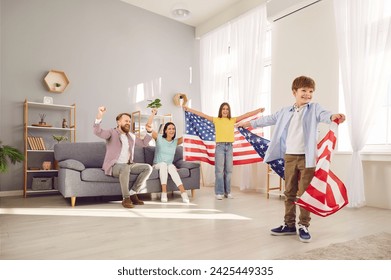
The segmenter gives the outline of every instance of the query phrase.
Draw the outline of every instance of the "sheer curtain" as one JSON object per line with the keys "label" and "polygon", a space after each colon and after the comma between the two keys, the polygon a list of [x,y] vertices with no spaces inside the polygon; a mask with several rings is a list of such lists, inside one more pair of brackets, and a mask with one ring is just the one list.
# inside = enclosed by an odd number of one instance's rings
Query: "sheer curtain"
{"label": "sheer curtain", "polygon": [[362,163],[359,152],[363,149],[367,139],[369,128],[374,121],[373,114],[379,104],[378,93],[387,90],[388,80],[391,74],[390,47],[391,38],[390,33],[390,15],[386,5],[387,0],[334,0],[334,7],[342,82],[346,107],[346,111],[353,154],[347,182],[349,201],[349,207],[359,207],[365,204],[364,185]]}
{"label": "sheer curtain", "polygon": [[[229,51],[229,23],[203,36],[200,40],[200,67],[201,107],[202,105],[201,111],[211,116],[217,116],[220,104],[227,99],[228,93],[228,77],[230,72]],[[201,163],[202,169],[201,168],[203,183],[206,185],[214,185],[214,166],[205,163]]]}
{"label": "sheer curtain", "polygon": [[[261,107],[265,107],[265,102],[261,97],[261,93],[262,87],[261,83],[264,72],[264,62],[266,54],[265,46],[267,27],[266,5],[262,5],[234,21],[231,25],[230,50],[232,69],[232,75],[231,104],[235,104],[233,108],[235,116],[248,112]],[[232,181],[233,185],[239,185],[241,189],[253,188],[261,183],[262,178],[258,176],[265,178],[266,170],[265,164],[250,164],[252,165],[235,166],[233,172]]]}
{"label": "sheer curtain", "polygon": [[[261,84],[264,64],[262,59],[265,55],[264,44],[266,37],[267,24],[266,7],[264,4],[243,15],[231,22],[203,36],[200,41],[201,96],[202,111],[207,114],[213,116],[217,116],[219,107],[222,102],[228,102],[231,106],[233,116],[237,116],[260,107],[262,107],[261,92]],[[243,166],[235,166],[232,178],[232,185],[240,185],[241,189],[257,186],[259,179],[258,173],[259,164],[255,165]],[[214,167],[206,164],[202,164],[202,171],[205,185],[214,185]],[[227,82],[230,76],[231,82]]]}

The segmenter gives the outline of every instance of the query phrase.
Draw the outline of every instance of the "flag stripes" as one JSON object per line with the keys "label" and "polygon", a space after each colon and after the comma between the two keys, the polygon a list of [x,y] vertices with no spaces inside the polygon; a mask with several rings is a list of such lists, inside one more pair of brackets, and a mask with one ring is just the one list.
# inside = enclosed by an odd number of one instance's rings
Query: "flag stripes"
{"label": "flag stripes", "polygon": [[330,169],[331,156],[336,144],[336,133],[338,124],[335,120],[330,126],[330,130],[327,134],[318,144],[318,157],[314,176],[308,188],[298,200],[296,204],[304,208],[313,213],[323,217],[333,214],[348,204],[347,191],[343,183]]}
{"label": "flag stripes", "polygon": [[[215,140],[215,131],[214,124],[203,118],[187,111],[185,113],[185,118],[186,132],[184,136],[183,146],[184,148],[184,160],[189,161],[199,161],[208,163],[214,166],[215,162],[215,149],[216,145]],[[241,165],[255,163],[264,161],[257,154],[251,144],[247,142],[243,136],[235,129],[234,133],[233,154],[233,165]],[[253,130],[253,133],[262,134],[262,129]],[[259,117],[255,115],[247,119],[248,120]]]}
{"label": "flag stripes", "polygon": [[[317,215],[324,217],[332,214],[338,211],[348,203],[347,191],[343,183],[330,169],[331,159],[331,155],[335,148],[337,139],[336,134],[338,124],[334,121],[330,126],[330,130],[322,140],[317,145],[318,158],[313,179],[307,189],[296,203],[298,205]],[[263,138],[253,134],[246,129],[240,127],[239,130],[244,136],[248,142],[252,144],[254,148],[258,153],[261,158],[264,158],[266,151],[268,147],[269,141]],[[284,178],[284,159],[277,159],[270,162],[267,162],[273,170],[283,178]]]}

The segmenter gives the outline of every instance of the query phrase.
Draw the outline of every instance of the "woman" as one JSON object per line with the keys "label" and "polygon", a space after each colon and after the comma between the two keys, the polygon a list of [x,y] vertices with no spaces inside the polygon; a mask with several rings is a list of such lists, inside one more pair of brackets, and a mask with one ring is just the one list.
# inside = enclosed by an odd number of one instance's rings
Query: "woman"
{"label": "woman", "polygon": [[168,175],[170,175],[172,179],[180,191],[181,193],[182,201],[185,203],[189,203],[189,199],[186,191],[181,180],[176,167],[173,163],[174,158],[177,146],[183,143],[183,137],[176,139],[176,128],[173,122],[167,122],[164,126],[162,135],[158,134],[156,131],[152,130],[152,124],[153,118],[157,111],[153,108],[152,113],[149,119],[146,127],[149,134],[150,132],[152,137],[156,142],[156,146],[153,164],[154,164],[154,168],[158,169],[162,188],[161,198],[161,202],[167,202],[167,183]]}
{"label": "woman", "polygon": [[220,106],[217,118],[205,114],[183,105],[184,110],[200,116],[214,123],[215,127],[215,139],[216,143],[215,154],[215,195],[217,200],[222,200],[224,197],[229,198],[233,198],[230,184],[233,165],[233,153],[234,131],[234,124],[253,115],[264,111],[264,108],[260,108],[237,117],[231,117],[231,112],[230,105],[224,101]]}

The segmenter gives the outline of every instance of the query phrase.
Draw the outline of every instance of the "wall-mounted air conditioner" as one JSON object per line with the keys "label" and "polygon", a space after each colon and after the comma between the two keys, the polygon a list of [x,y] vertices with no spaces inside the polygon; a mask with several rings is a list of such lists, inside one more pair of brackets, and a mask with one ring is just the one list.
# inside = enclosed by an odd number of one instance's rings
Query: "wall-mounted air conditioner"
{"label": "wall-mounted air conditioner", "polygon": [[314,4],[321,1],[322,0],[271,0],[267,2],[267,16],[269,21],[271,22],[276,21],[289,15],[298,11]]}

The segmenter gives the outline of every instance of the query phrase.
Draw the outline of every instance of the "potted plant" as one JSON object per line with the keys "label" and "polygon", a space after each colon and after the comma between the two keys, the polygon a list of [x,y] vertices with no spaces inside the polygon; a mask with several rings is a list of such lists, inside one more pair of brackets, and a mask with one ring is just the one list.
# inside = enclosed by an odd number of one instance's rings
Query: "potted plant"
{"label": "potted plant", "polygon": [[161,101],[160,99],[156,99],[152,101],[152,100],[147,100],[150,101],[151,101],[148,105],[147,104],[147,108],[155,108],[157,109],[161,107],[162,106]]}
{"label": "potted plant", "polygon": [[57,135],[52,135],[54,140],[55,140],[59,143],[63,141],[67,141],[68,139],[68,137],[67,136]]}
{"label": "potted plant", "polygon": [[55,84],[54,82],[54,88],[56,91],[59,90],[60,86],[61,88],[61,84],[56,82]]}
{"label": "potted plant", "polygon": [[16,164],[18,162],[22,162],[24,159],[24,155],[17,149],[11,146],[6,145],[2,145],[2,143],[0,140],[0,173],[5,173],[8,169],[8,162],[9,160],[12,164]]}

